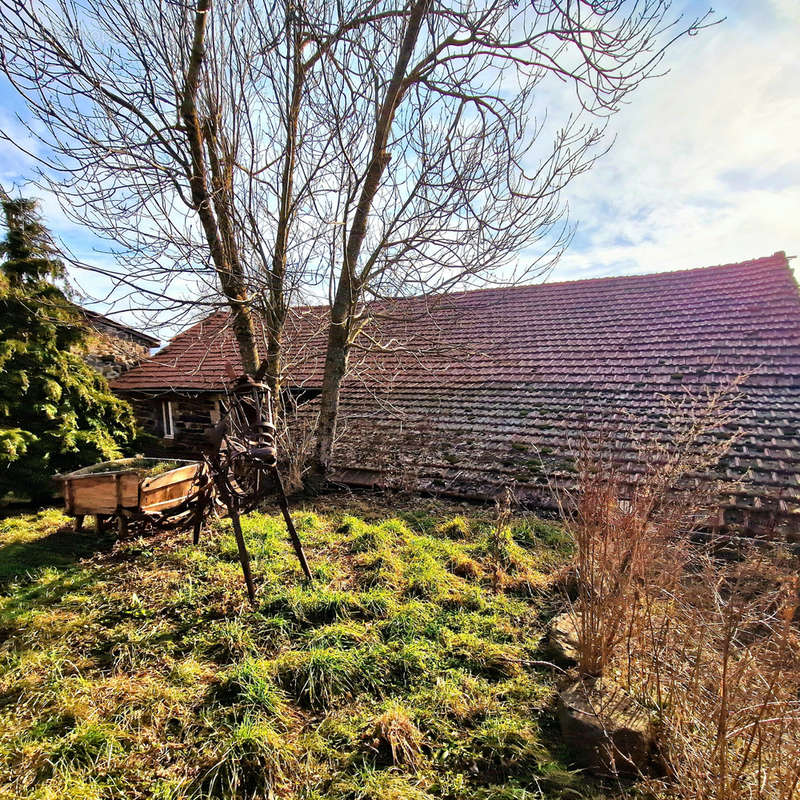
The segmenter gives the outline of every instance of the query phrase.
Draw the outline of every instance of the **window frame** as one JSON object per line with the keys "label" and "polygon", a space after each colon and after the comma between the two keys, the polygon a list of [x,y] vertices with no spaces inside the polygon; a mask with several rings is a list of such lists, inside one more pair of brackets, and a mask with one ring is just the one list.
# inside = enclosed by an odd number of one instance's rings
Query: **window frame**
{"label": "window frame", "polygon": [[172,400],[162,399],[161,404],[162,438],[167,439],[174,439],[175,437],[174,419],[173,415]]}

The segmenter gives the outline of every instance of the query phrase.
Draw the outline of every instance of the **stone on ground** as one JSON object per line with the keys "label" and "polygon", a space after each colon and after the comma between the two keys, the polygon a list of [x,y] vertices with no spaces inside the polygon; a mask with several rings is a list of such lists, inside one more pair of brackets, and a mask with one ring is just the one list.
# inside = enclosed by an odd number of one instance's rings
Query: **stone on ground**
{"label": "stone on ground", "polygon": [[577,765],[597,775],[637,775],[645,771],[653,745],[652,727],[649,715],[629,697],[621,687],[602,677],[594,681],[579,681],[559,694],[558,714],[563,736]]}
{"label": "stone on ground", "polygon": [[578,618],[575,612],[566,612],[556,616],[551,620],[548,631],[548,642],[549,650],[556,659],[563,662],[575,662],[579,661],[578,640]]}

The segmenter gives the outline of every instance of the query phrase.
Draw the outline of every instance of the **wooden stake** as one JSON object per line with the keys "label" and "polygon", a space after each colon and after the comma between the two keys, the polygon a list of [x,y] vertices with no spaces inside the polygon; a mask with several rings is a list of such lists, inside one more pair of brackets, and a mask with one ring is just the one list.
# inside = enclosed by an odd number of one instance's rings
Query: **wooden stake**
{"label": "wooden stake", "polygon": [[255,589],[250,567],[250,558],[246,547],[240,522],[240,518],[236,501],[232,499],[228,507],[228,511],[231,518],[240,560],[250,602],[254,606],[256,605],[255,598]]}
{"label": "wooden stake", "polygon": [[203,522],[205,503],[199,502],[196,513],[193,530],[193,544],[198,546]]}
{"label": "wooden stake", "polygon": [[304,552],[301,541],[292,520],[286,496],[279,471],[276,465],[272,467],[273,476],[278,488],[278,501],[284,517],[291,540],[297,556],[307,580],[311,581],[312,577]]}
{"label": "wooden stake", "polygon": [[209,478],[204,467],[199,476],[199,489],[197,503],[196,514],[193,531],[193,544],[198,546],[207,502],[205,492],[207,486],[209,482]]}
{"label": "wooden stake", "polygon": [[79,533],[82,531],[84,519],[84,515],[76,515],[74,521],[74,532]]}

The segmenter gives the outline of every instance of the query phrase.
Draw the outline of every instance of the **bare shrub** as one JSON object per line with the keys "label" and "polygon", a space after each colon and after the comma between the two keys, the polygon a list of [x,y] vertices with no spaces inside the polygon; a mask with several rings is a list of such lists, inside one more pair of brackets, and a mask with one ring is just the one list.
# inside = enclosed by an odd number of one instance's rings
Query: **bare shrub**
{"label": "bare shrub", "polygon": [[384,711],[374,721],[372,728],[368,733],[366,738],[369,748],[382,755],[393,765],[405,765],[413,769],[419,764],[423,741],[423,736],[412,720],[407,709],[396,702],[390,702]]}
{"label": "bare shrub", "polygon": [[298,404],[290,398],[284,405],[280,414],[276,415],[276,441],[283,465],[287,492],[292,493],[303,488],[305,476],[311,468],[318,418],[317,414]]}
{"label": "bare shrub", "polygon": [[[750,545],[736,552],[713,543],[704,548],[690,541],[690,533],[708,524],[720,487],[713,477],[713,468],[733,441],[731,405],[741,378],[719,392],[672,405],[658,436],[632,425],[598,441],[583,440],[578,460],[578,486],[573,494],[562,493],[562,507],[576,544],[575,567],[578,589],[572,608],[578,633],[579,669],[586,675],[606,674],[624,686],[633,699],[653,713],[665,778],[648,778],[644,787],[656,796],[713,800],[744,798],[791,800],[800,795],[800,560],[776,549],[761,551]],[[623,447],[634,457],[620,457]]]}
{"label": "bare shrub", "polygon": [[686,395],[677,403],[664,398],[661,416],[644,424],[630,418],[592,438],[584,436],[578,446],[576,490],[558,490],[559,506],[576,543],[577,601],[571,605],[579,635],[579,668],[586,675],[599,675],[626,642],[628,649],[639,627],[653,625],[654,594],[671,590],[683,571],[687,534],[706,523],[720,488],[710,471],[729,448],[736,434],[724,431],[731,426],[731,409],[742,377],[723,386],[719,391],[698,396]]}
{"label": "bare shrub", "polygon": [[706,554],[695,556],[694,567],[681,583],[680,591],[670,597],[669,617],[658,637],[641,637],[629,677],[640,700],[657,703],[661,732],[661,750],[670,780],[651,783],[656,790],[668,787],[671,795],[680,798],[789,800],[800,796],[800,640],[796,624],[798,601],[797,561],[748,551],[735,564],[721,562]]}

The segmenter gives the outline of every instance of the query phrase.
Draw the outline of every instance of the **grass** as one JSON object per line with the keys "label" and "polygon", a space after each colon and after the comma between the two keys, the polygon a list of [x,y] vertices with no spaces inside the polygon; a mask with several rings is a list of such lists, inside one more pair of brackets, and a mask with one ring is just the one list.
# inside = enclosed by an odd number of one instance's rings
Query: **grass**
{"label": "grass", "polygon": [[[49,509],[35,513],[26,513],[0,518],[0,585],[11,579],[23,576],[28,572],[49,566],[62,568],[74,564],[77,559],[91,554],[98,542],[85,537],[74,537],[70,531],[64,529],[66,520],[58,510]],[[111,539],[106,539],[100,545],[111,546]]]}
{"label": "grass", "polygon": [[207,797],[402,800],[597,797],[599,791],[566,768],[553,724],[554,677],[540,662],[538,646],[551,602],[548,581],[570,554],[558,526],[529,518],[512,519],[500,532],[487,511],[419,501],[411,508],[388,508],[373,500],[323,501],[314,510],[294,514],[316,579],[306,586],[278,515],[253,513],[242,520],[259,589],[256,610],[246,602],[230,524],[223,520],[194,548],[187,534],[169,533],[98,546],[93,534],[61,533],[67,520],[55,511],[6,518],[0,524],[0,687],[0,798],[157,798],[173,800]]}

